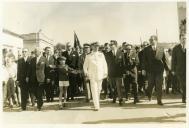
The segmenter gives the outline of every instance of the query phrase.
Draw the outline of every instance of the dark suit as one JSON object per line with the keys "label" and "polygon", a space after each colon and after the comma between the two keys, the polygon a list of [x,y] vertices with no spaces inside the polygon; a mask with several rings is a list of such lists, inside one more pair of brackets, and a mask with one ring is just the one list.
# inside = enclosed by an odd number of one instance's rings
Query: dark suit
{"label": "dark suit", "polygon": [[113,102],[115,102],[117,95],[118,93],[118,97],[121,102],[122,100],[122,92],[121,88],[122,84],[123,68],[122,61],[123,54],[121,50],[119,48],[116,53],[115,52],[115,56],[112,51],[108,52],[106,55],[106,59],[108,67],[108,77],[110,84],[111,88],[110,92],[111,91],[113,95]]}
{"label": "dark suit", "polygon": [[[69,51],[66,51],[62,53],[62,56],[66,57],[66,63],[69,67],[73,69],[77,69],[79,68],[78,66],[79,56],[77,52],[75,51],[71,51],[70,55],[68,52]],[[70,72],[68,75],[69,76],[69,80],[70,86],[68,88],[68,100],[69,100],[70,96],[72,100],[76,94],[77,89],[78,90],[77,75],[78,74],[74,74]]]}
{"label": "dark suit", "polygon": [[177,45],[173,48],[172,55],[172,71],[174,71],[177,77],[181,88],[183,92],[182,95],[182,100],[185,101],[186,99],[186,49],[183,49],[180,43],[179,45]]}
{"label": "dark suit", "polygon": [[28,74],[30,86],[30,89],[32,93],[32,103],[34,103],[34,96],[36,96],[37,100],[37,108],[40,109],[41,109],[42,105],[43,105],[43,101],[42,96],[44,90],[45,74],[46,58],[42,56],[41,56],[37,64],[37,58],[35,57],[31,59],[30,65],[28,70]]}
{"label": "dark suit", "polygon": [[151,45],[145,48],[144,49],[144,59],[143,63],[142,68],[143,69],[147,72],[148,82],[147,94],[149,98],[150,99],[151,99],[152,91],[154,87],[155,86],[157,94],[157,99],[158,103],[161,103],[162,95],[163,76],[164,69],[167,69],[165,58],[164,49],[157,46],[157,47],[155,51],[153,50]]}
{"label": "dark suit", "polygon": [[138,85],[138,89],[141,93],[143,88],[143,91],[145,91],[148,84],[147,77],[142,75],[142,66],[144,62],[143,63],[144,58],[143,60],[144,56],[143,53],[144,55],[144,50],[141,50],[138,54],[139,62],[137,66],[138,76],[138,81],[137,79]]}
{"label": "dark suit", "polygon": [[136,59],[136,55],[134,56],[129,55],[126,53],[124,53],[123,61],[124,69],[125,76],[124,80],[125,90],[127,100],[128,98],[128,93],[130,90],[130,85],[132,86],[132,90],[134,97],[134,102],[136,103],[138,99],[137,84],[137,74]]}
{"label": "dark suit", "polygon": [[[56,58],[53,56],[51,56],[48,58],[45,56],[47,60],[47,62],[45,70],[46,83],[45,84],[45,89],[47,102],[51,101],[52,102],[54,98],[54,94],[53,93],[55,88],[55,80],[57,81],[58,76],[57,74],[58,74],[56,70],[56,69],[51,68],[50,65],[54,65],[57,66],[57,58]],[[50,79],[49,83],[47,83],[47,79]],[[56,81],[56,85],[57,83]]]}
{"label": "dark suit", "polygon": [[18,61],[17,70],[17,81],[19,81],[19,83],[21,91],[21,106],[24,111],[26,108],[27,101],[29,93],[28,95],[28,88],[29,90],[28,85],[27,81],[26,83],[26,78],[28,74],[28,71],[27,73],[29,66],[30,60],[28,56],[25,62],[24,58],[20,58]]}

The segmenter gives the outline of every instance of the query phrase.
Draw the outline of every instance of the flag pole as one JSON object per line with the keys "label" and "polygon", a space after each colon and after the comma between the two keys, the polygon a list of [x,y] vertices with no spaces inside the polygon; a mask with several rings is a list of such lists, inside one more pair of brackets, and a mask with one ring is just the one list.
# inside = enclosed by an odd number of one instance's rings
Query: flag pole
{"label": "flag pole", "polygon": [[142,38],[140,37],[141,47],[142,45]]}

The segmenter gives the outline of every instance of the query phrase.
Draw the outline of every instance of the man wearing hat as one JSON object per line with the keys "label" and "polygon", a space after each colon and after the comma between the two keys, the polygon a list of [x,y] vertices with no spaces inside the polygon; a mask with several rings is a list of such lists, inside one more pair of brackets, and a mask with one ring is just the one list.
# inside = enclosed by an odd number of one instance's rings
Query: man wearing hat
{"label": "man wearing hat", "polygon": [[98,51],[99,47],[99,46],[98,42],[95,42],[91,44],[92,52],[86,56],[83,67],[85,75],[90,80],[92,96],[93,97],[93,101],[95,109],[93,110],[98,111],[100,108],[100,94],[102,87],[102,80],[107,77],[107,72],[108,74],[107,68],[107,64],[104,56],[103,53],[102,53]]}
{"label": "man wearing hat", "polygon": [[83,70],[83,66],[85,59],[88,54],[90,54],[90,45],[86,43],[83,45],[83,53],[80,57],[79,59],[79,63],[77,64],[79,64],[79,68],[81,71],[80,75],[81,75],[82,80],[83,78],[83,84],[86,91],[86,102],[89,102],[91,98],[91,92],[89,79],[87,79],[85,75]]}

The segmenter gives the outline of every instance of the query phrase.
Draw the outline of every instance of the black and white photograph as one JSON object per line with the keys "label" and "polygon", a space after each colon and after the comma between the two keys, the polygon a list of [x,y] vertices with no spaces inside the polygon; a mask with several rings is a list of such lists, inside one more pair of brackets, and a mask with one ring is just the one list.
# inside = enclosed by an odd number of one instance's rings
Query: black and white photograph
{"label": "black and white photograph", "polygon": [[186,65],[187,57],[187,6],[188,1],[164,1],[124,1],[120,2],[112,1],[94,1],[90,2],[84,1],[7,1],[1,2],[1,36],[0,34],[1,66],[1,92],[1,122],[3,128],[15,126],[19,124],[24,127],[32,125],[40,127],[41,124],[46,124],[54,128],[55,124],[64,125],[71,125],[75,124],[79,126],[92,127],[102,126],[107,127],[113,126],[130,127],[151,127],[156,126],[159,128],[187,128],[188,120],[188,112],[187,105],[189,101],[187,95],[187,69]]}

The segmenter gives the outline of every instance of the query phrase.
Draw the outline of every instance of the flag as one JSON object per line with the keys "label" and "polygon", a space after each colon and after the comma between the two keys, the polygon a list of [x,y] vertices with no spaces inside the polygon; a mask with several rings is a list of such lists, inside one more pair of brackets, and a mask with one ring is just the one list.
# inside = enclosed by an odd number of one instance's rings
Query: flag
{"label": "flag", "polygon": [[75,32],[74,33],[74,48],[78,48],[77,47],[81,48],[81,46],[78,38]]}

